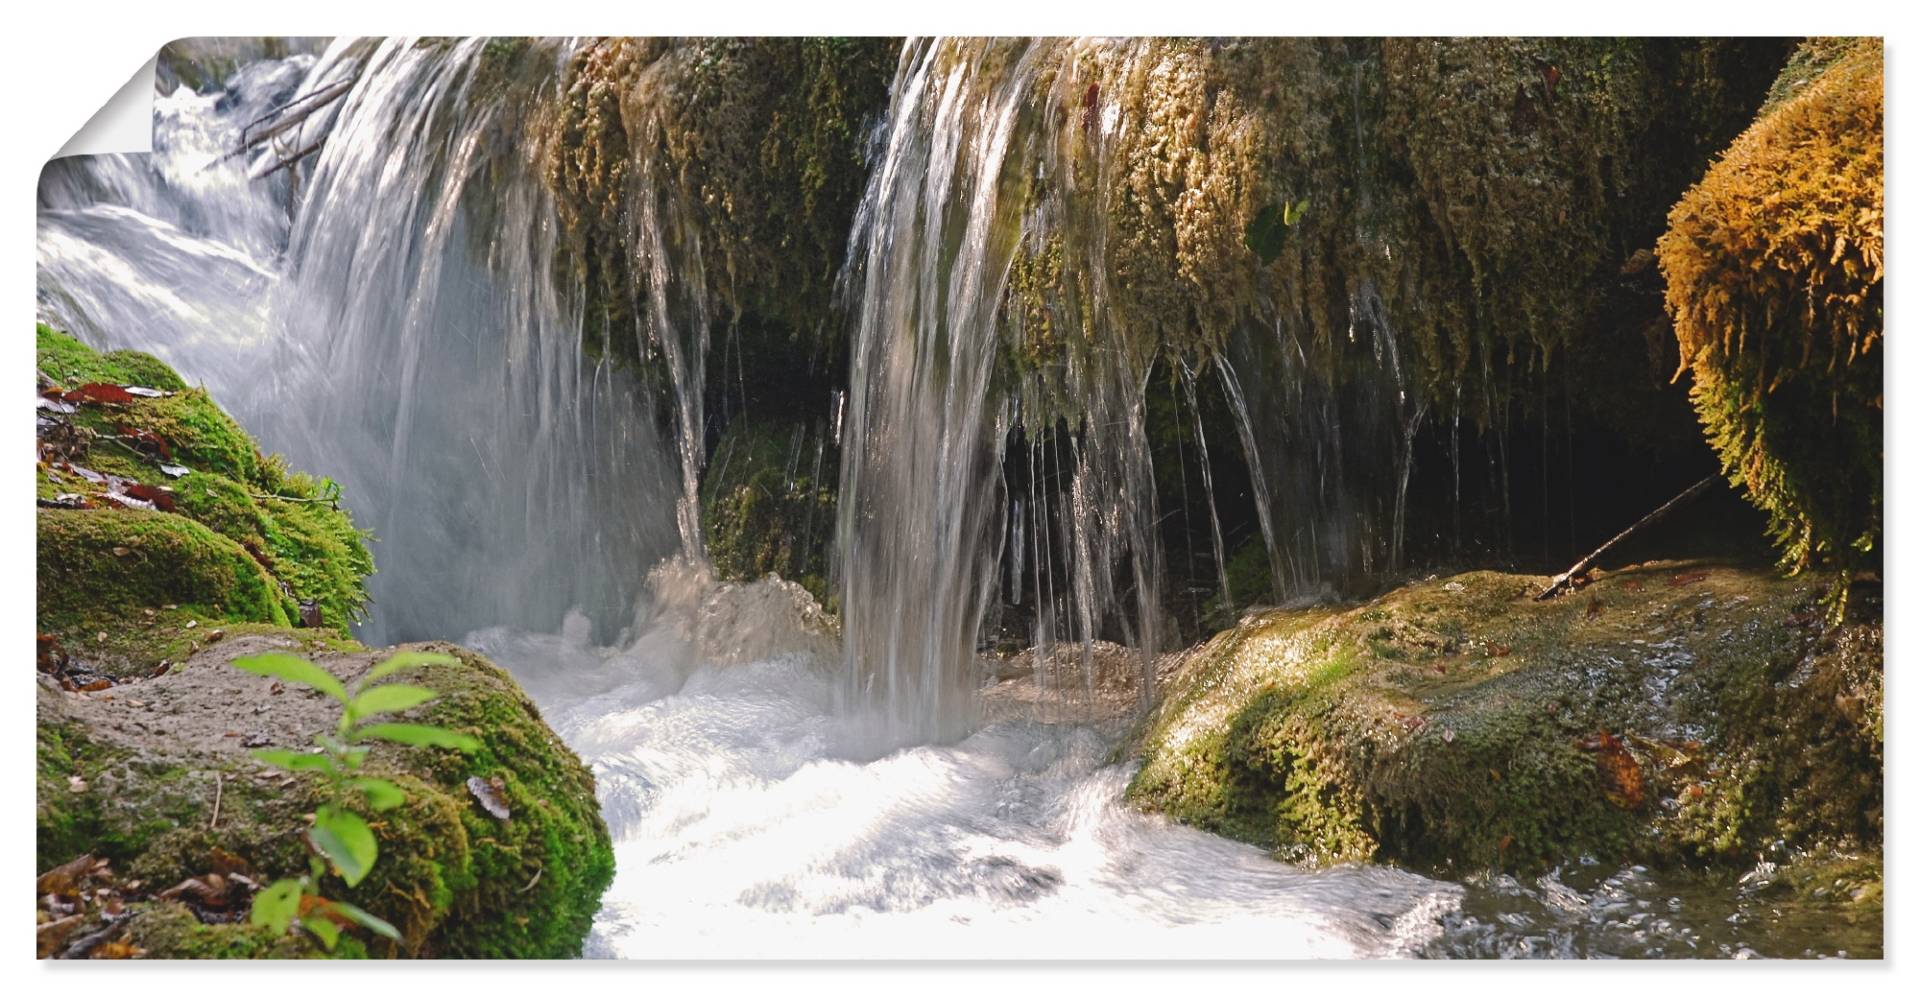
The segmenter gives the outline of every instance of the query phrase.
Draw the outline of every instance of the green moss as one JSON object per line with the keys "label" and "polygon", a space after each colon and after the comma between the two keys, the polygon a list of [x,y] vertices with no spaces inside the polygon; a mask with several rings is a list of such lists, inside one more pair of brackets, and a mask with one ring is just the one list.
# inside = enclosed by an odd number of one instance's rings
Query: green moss
{"label": "green moss", "polygon": [[139,618],[143,609],[178,606],[180,611],[211,620],[288,624],[297,607],[289,604],[267,573],[237,544],[182,516],[134,511],[41,509],[37,510],[37,614],[42,631],[87,637],[91,627],[110,629]]}
{"label": "green moss", "polygon": [[[122,352],[99,354],[67,335],[41,325],[36,327],[40,373],[65,387],[92,382],[127,383],[174,392],[165,398],[137,398],[126,404],[79,403],[77,412],[56,416],[77,446],[39,465],[35,492],[45,500],[67,492],[95,496],[96,504],[105,505],[104,488],[71,465],[173,491],[178,518],[190,520],[237,544],[257,569],[240,572],[241,592],[209,602],[197,597],[110,599],[87,608],[66,596],[84,591],[110,596],[152,573],[152,566],[80,579],[80,589],[70,583],[78,574],[106,563],[94,558],[85,568],[69,565],[60,591],[51,591],[62,618],[48,619],[44,597],[42,631],[92,636],[118,618],[143,623],[141,616],[125,616],[122,610],[180,604],[205,620],[280,622],[298,618],[301,603],[317,605],[322,625],[341,629],[364,614],[364,579],[374,568],[364,535],[338,505],[338,489],[330,482],[290,471],[279,456],[262,456],[251,438],[203,391],[189,387],[152,356]],[[90,518],[87,534],[95,550],[135,546],[133,533],[169,528],[144,521],[157,513],[127,511],[121,518]],[[271,594],[256,598],[249,576],[265,569]],[[94,630],[72,630],[73,612],[84,608]],[[159,469],[165,464],[188,469],[177,478]],[[129,535],[115,539],[110,533],[124,525]]]}
{"label": "green moss", "polygon": [[[1815,639],[1803,629],[1807,585],[1716,565],[1702,572],[1672,568],[1624,572],[1597,583],[1580,597],[1533,603],[1541,579],[1482,573],[1414,584],[1352,609],[1262,613],[1213,640],[1177,675],[1141,733],[1143,763],[1128,796],[1145,808],[1297,858],[1397,860],[1428,868],[1540,868],[1576,857],[1747,860],[1764,842],[1874,846],[1879,838],[1878,656],[1875,627]],[[1848,652],[1822,649],[1837,639]]]}
{"label": "green moss", "polygon": [[[429,760],[432,781],[452,790],[470,856],[465,868],[446,868],[447,919],[434,940],[435,953],[450,957],[576,957],[614,870],[611,842],[596,803],[592,774],[540,719],[537,709],[504,671],[469,651],[443,646],[462,660],[459,667],[437,667],[423,673],[424,683],[443,694],[424,711],[427,721],[474,735],[484,746],[472,754],[433,752]],[[468,777],[501,778],[512,817],[504,822],[486,813],[464,793]]]}
{"label": "green moss", "polygon": [[183,391],[188,385],[161,361],[148,354],[127,350],[98,353],[71,336],[57,331],[42,323],[36,323],[36,361],[38,369],[58,383],[71,386],[89,383],[105,383],[146,387],[166,391]]}
{"label": "green moss", "polygon": [[830,544],[833,530],[837,460],[823,460],[817,474],[810,448],[794,451],[796,441],[806,438],[790,428],[740,420],[730,427],[716,449],[701,487],[702,526],[709,560],[720,578],[750,582],[771,574],[799,583],[824,604]]}
{"label": "green moss", "polygon": [[[361,809],[380,845],[374,871],[353,890],[329,877],[324,894],[354,902],[397,926],[404,937],[397,944],[375,939],[334,952],[334,956],[565,958],[577,955],[614,869],[610,839],[598,812],[592,775],[552,732],[506,673],[475,655],[454,649],[460,663],[416,670],[413,679],[441,693],[417,718],[475,735],[484,746],[473,754],[378,744],[367,762],[367,772],[393,780],[408,797],[402,807],[379,813]],[[105,731],[88,732],[67,713],[58,692],[40,690],[37,864],[44,870],[86,852],[108,858],[128,877],[152,884],[154,891],[207,871],[212,855],[223,852],[266,878],[305,872],[304,816],[321,802],[316,782],[281,775],[237,750],[201,743],[132,745]],[[199,928],[171,904],[152,904],[133,931],[136,942],[161,957],[276,957],[313,952],[243,929]],[[500,779],[512,816],[502,821],[482,810],[466,787],[469,778]],[[263,680],[196,659],[191,668],[221,668],[207,694],[267,687]],[[262,630],[275,641],[302,637],[305,630]],[[149,685],[143,694],[164,701],[164,691]],[[253,699],[235,697],[236,711],[248,709]],[[220,817],[210,818],[217,795]]]}
{"label": "green moss", "polygon": [[344,958],[365,957],[365,948],[357,938],[345,937],[330,955],[305,937],[292,934],[273,935],[268,929],[247,924],[208,924],[200,922],[186,906],[175,903],[161,902],[135,905],[126,938],[147,953],[146,957],[173,959],[287,959],[324,957]]}

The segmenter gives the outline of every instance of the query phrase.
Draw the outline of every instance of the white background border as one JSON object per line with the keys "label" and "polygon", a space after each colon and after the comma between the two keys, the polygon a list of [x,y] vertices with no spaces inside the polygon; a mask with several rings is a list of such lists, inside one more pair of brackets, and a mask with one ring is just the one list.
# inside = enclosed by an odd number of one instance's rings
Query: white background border
{"label": "white background border", "polygon": [[[1626,0],[1573,4],[1505,1],[1472,5],[1392,0],[1346,3],[1087,2],[1083,0],[970,0],[909,12],[903,3],[804,4],[791,2],[587,3],[542,0],[406,9],[394,0],[204,0],[127,4],[70,0],[16,0],[7,16],[7,53],[0,66],[9,140],[0,178],[0,275],[19,333],[0,335],[1,369],[23,399],[32,351],[25,320],[34,303],[34,191],[41,166],[169,39],[205,35],[475,34],[1270,34],[1281,35],[1496,34],[1599,35],[1886,34],[1891,229],[1907,230],[1903,110],[1911,106],[1905,18],[1877,3],[1681,3]],[[0,701],[8,743],[0,748],[7,804],[0,828],[14,926],[0,928],[6,970],[25,991],[242,996],[338,987],[345,993],[452,989],[448,996],[522,992],[551,980],[568,988],[643,994],[658,990],[821,992],[873,991],[919,996],[950,992],[994,996],[1007,987],[1118,994],[1198,988],[1284,994],[1294,990],[1387,991],[1402,996],[1513,990],[1567,994],[1735,988],[1747,992],[1914,991],[1916,955],[1905,949],[1914,889],[1908,797],[1899,780],[1913,771],[1911,743],[1902,723],[1915,713],[1908,650],[1915,627],[1903,614],[1918,608],[1907,590],[1920,554],[1910,536],[1917,412],[1895,385],[1920,385],[1915,356],[1897,332],[1887,343],[1887,515],[1888,725],[1887,964],[1479,964],[1387,963],[1230,966],[953,964],[655,966],[592,964],[230,965],[34,964],[25,897],[32,874],[33,702],[25,658],[34,600],[29,424],[24,415],[0,422],[0,441],[19,458],[0,462],[0,645],[17,648]],[[1895,234],[1887,299],[1893,315],[1903,299],[1904,244]]]}

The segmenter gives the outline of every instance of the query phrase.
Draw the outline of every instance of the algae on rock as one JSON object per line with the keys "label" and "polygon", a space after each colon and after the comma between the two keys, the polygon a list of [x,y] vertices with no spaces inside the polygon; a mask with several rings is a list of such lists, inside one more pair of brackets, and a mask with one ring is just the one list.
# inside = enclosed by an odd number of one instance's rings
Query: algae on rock
{"label": "algae on rock", "polygon": [[1777,840],[1791,847],[1877,847],[1881,838],[1881,667],[1877,625],[1823,629],[1813,605],[1819,585],[1721,564],[1652,564],[1608,574],[1575,596],[1534,603],[1539,578],[1483,572],[1413,583],[1357,607],[1257,614],[1191,653],[1141,733],[1143,764],[1128,793],[1142,807],[1297,858],[1388,859],[1433,869],[1533,869],[1589,855],[1601,859],[1747,861]]}

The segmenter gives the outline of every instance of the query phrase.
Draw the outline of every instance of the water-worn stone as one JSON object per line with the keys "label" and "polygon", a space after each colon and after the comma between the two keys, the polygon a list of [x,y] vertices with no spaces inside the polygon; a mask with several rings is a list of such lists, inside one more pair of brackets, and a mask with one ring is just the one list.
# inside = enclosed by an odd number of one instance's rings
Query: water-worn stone
{"label": "water-worn stone", "polygon": [[1752,862],[1775,847],[1877,850],[1881,837],[1881,655],[1878,623],[1829,628],[1815,608],[1822,582],[1718,564],[1655,563],[1608,574],[1578,592],[1543,604],[1531,600],[1546,579],[1486,572],[1412,583],[1359,606],[1253,613],[1199,649],[1175,673],[1138,742],[1143,765],[1129,790],[1133,802],[1176,819],[1302,858],[1395,860],[1438,870],[1531,869],[1580,858]]}

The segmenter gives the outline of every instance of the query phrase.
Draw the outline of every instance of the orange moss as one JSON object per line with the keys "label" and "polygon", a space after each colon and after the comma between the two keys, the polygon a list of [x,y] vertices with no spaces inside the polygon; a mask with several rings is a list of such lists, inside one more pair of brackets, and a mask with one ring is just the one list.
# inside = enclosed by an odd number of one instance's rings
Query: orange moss
{"label": "orange moss", "polygon": [[[1781,95],[1673,209],[1658,251],[1680,350],[1680,374],[1691,374],[1693,403],[1727,475],[1767,516],[1785,565],[1796,570],[1823,559],[1854,572],[1876,564],[1881,533],[1883,272],[1884,268],[1883,51],[1878,38],[1854,41],[1815,78],[1793,87],[1775,86]],[[1797,55],[1788,73],[1810,61]]]}

